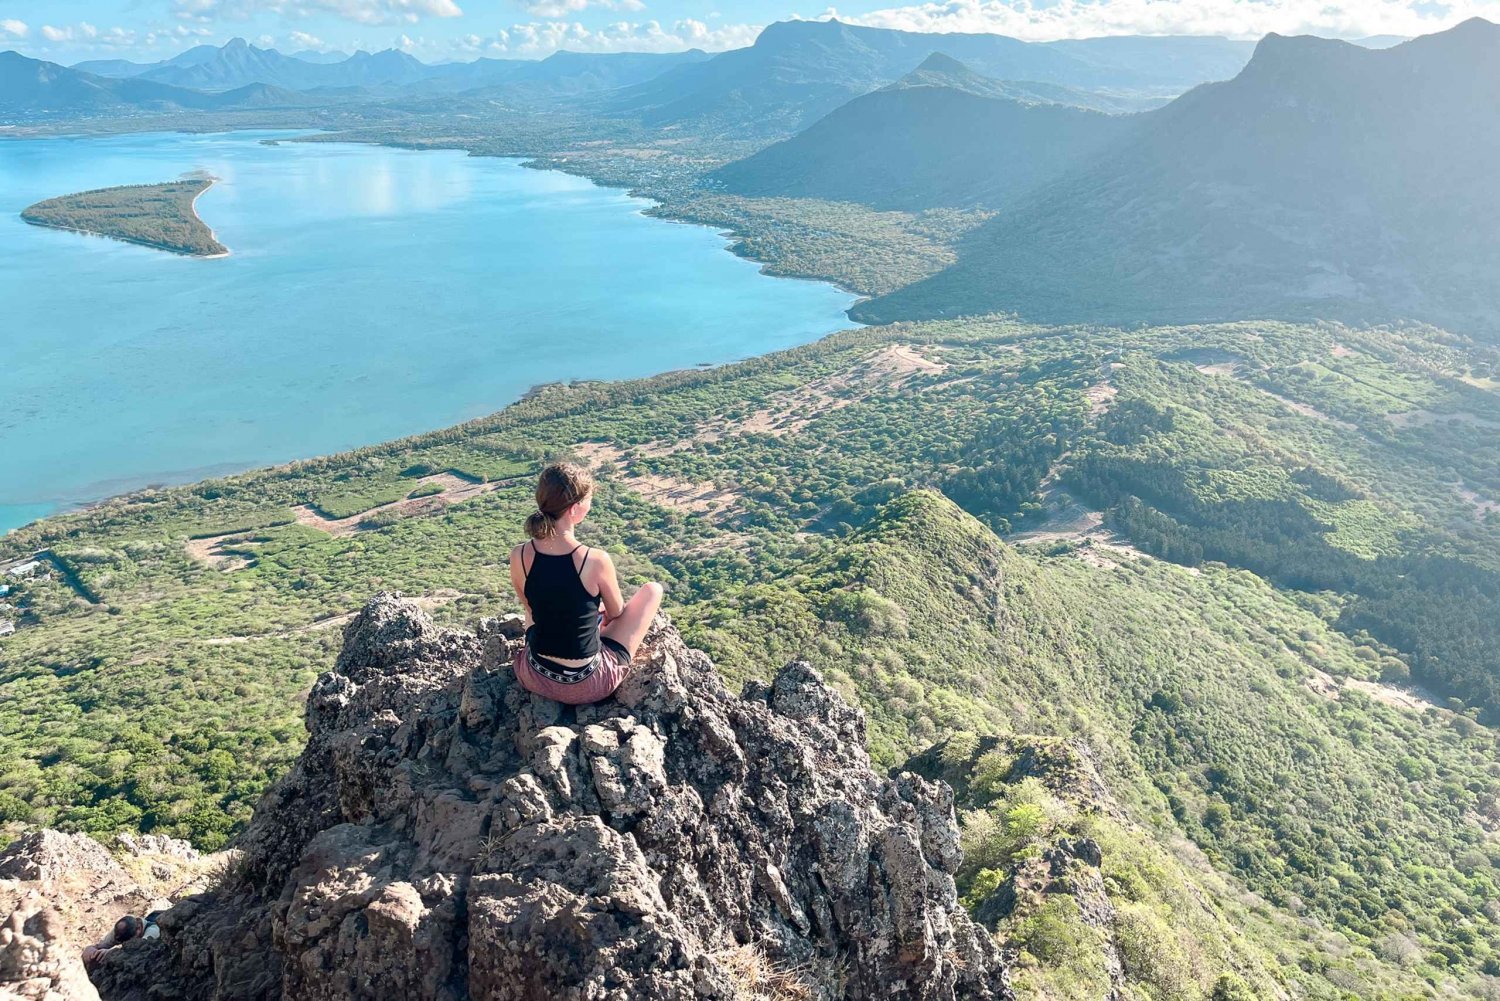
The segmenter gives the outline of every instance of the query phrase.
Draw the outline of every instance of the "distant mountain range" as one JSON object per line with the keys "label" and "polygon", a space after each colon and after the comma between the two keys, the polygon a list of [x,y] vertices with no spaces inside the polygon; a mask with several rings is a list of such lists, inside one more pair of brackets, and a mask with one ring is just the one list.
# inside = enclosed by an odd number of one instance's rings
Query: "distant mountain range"
{"label": "distant mountain range", "polygon": [[855,97],[898,81],[938,50],[1008,87],[1005,95],[1025,102],[1069,104],[1109,111],[1135,110],[1161,103],[1202,81],[1229,78],[1244,65],[1251,43],[1204,37],[1108,38],[1036,44],[996,35],[928,34],[851,26],[835,21],[773,23],[750,47],[711,55],[698,50],[668,53],[556,53],[544,60],[496,59],[428,65],[400,51],[284,54],[237,38],[222,46],[200,45],[156,64],[115,59],[81,62],[71,69],[12,54],[12,72],[26,78],[23,92],[0,94],[0,113],[61,116],[175,108],[222,108],[225,103],[152,88],[148,84],[211,95],[229,95],[254,84],[296,106],[452,95],[536,103],[579,102],[592,113],[739,137],[786,135],[812,123]]}
{"label": "distant mountain range", "polygon": [[856,307],[852,315],[867,321],[1005,311],[1060,321],[1129,316],[1140,320],[1185,321],[1268,315],[1344,315],[1363,311],[1500,331],[1493,295],[1500,284],[1500,187],[1493,181],[1500,158],[1500,26],[1475,18],[1447,31],[1379,50],[1313,37],[1266,36],[1243,71],[1231,81],[1200,86],[1142,121],[1092,161],[1052,180],[970,235],[954,265],[935,276]]}
{"label": "distant mountain range", "polygon": [[478,60],[468,63],[427,65],[395,49],[315,61],[253,46],[240,38],[221,47],[200,46],[154,65],[112,60],[84,62],[70,68],[8,52],[0,57],[0,114],[91,115],[137,111],[222,110],[246,107],[307,107],[413,96],[469,93],[476,97],[513,97],[541,101],[565,99],[635,84],[672,68],[711,58],[700,50],[669,53],[556,53],[544,60]]}
{"label": "distant mountain range", "polygon": [[137,78],[116,79],[71,69],[53,63],[27,58],[12,51],[0,53],[0,114],[20,115],[65,113],[76,115],[146,111],[196,110],[217,111],[249,108],[306,106],[327,101],[259,83],[251,84],[220,93],[207,93]]}
{"label": "distant mountain range", "polygon": [[583,53],[559,52],[543,60],[482,58],[468,63],[425,64],[399,50],[345,54],[305,52],[287,56],[274,49],[261,49],[237,37],[222,47],[200,46],[172,59],[150,65],[114,60],[78,63],[74,69],[100,76],[144,80],[208,92],[221,92],[256,83],[292,90],[359,87],[373,91],[372,96],[388,96],[394,93],[453,93],[509,85],[574,94],[635,84],[675,66],[711,58],[700,50],[669,53]]}
{"label": "distant mountain range", "polygon": [[1228,79],[1242,68],[1254,44],[1213,37],[1120,37],[1033,44],[994,34],[932,34],[855,26],[836,21],[784,21],[767,26],[751,47],[722,53],[699,64],[679,67],[611,97],[610,109],[639,116],[649,125],[689,125],[708,131],[740,132],[748,128],[766,134],[798,132],[857,95],[873,91],[913,71],[935,50],[958,60],[977,73],[999,80],[1020,80],[1135,97],[1172,97],[1204,81]]}
{"label": "distant mountain range", "polygon": [[916,210],[942,206],[1000,205],[1090,158],[1134,125],[1134,119],[1087,110],[1090,95],[1058,85],[1001,82],[978,75],[954,59],[935,53],[899,82],[852,100],[798,135],[717,171],[710,179],[729,192],[753,196],[789,196],[860,202],[884,209]]}

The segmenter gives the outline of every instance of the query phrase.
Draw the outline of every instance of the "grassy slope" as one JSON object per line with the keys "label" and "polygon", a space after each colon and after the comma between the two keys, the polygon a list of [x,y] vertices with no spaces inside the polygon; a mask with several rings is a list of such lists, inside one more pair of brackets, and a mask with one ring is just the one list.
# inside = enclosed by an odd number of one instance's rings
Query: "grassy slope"
{"label": "grassy slope", "polygon": [[[1042,733],[1082,740],[1093,749],[1111,788],[1164,843],[1183,831],[1214,861],[1236,870],[1273,904],[1343,928],[1366,949],[1393,949],[1409,935],[1439,954],[1472,934],[1478,962],[1494,955],[1496,926],[1483,910],[1497,889],[1474,810],[1478,795],[1495,795],[1493,733],[1456,728],[1450,716],[1415,717],[1350,691],[1333,701],[1305,684],[1316,669],[1348,675],[1360,671],[1355,645],[1250,573],[1220,569],[1197,574],[1143,557],[1111,556],[1112,567],[1081,559],[1079,550],[1021,555],[937,494],[904,495],[837,551],[793,574],[791,591],[752,587],[689,606],[680,616],[691,640],[719,653],[721,670],[761,674],[767,665],[801,654],[835,678],[870,711],[876,752],[890,757],[935,735],[964,730],[995,734]],[[1362,947],[1335,965],[1368,978],[1376,964]],[[1432,770],[1412,777],[1402,770],[1407,759],[1430,763]]]}

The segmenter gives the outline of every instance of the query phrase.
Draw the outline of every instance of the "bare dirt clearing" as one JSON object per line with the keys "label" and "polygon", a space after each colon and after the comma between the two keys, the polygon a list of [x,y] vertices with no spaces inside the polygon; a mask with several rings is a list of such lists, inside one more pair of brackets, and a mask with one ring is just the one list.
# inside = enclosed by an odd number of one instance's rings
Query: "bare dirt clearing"
{"label": "bare dirt clearing", "polygon": [[1110,408],[1114,399],[1118,394],[1118,389],[1107,380],[1098,383],[1088,389],[1084,394],[1091,404],[1090,411],[1091,416],[1100,416],[1107,412]]}
{"label": "bare dirt clearing", "polygon": [[1451,715],[1448,710],[1441,708],[1424,693],[1418,690],[1400,688],[1383,683],[1356,679],[1346,679],[1342,681],[1318,669],[1313,669],[1313,675],[1303,681],[1309,689],[1330,700],[1338,700],[1343,690],[1350,690],[1360,692],[1374,700],[1397,708],[1420,713],[1430,710]]}
{"label": "bare dirt clearing", "polygon": [[1471,489],[1460,487],[1457,492],[1467,503],[1473,507],[1476,519],[1483,522],[1491,513],[1500,512],[1500,503],[1487,499]]}
{"label": "bare dirt clearing", "polygon": [[[611,467],[619,474],[617,482],[653,503],[701,514],[725,514],[740,500],[740,493],[707,483],[695,483],[659,474],[636,472],[624,449],[614,445],[598,442],[586,442],[574,446],[573,451],[592,468]],[[662,455],[670,452],[648,451],[644,454]]]}
{"label": "bare dirt clearing", "polygon": [[948,370],[948,365],[925,357],[910,345],[894,344],[872,353],[848,368],[777,395],[775,403],[739,418],[716,416],[701,423],[689,437],[675,441],[653,441],[626,449],[608,442],[582,442],[572,447],[575,454],[591,467],[611,466],[620,473],[619,483],[653,503],[695,513],[722,516],[731,512],[743,497],[738,491],[635,469],[628,452],[647,458],[667,456],[700,444],[714,443],[736,435],[765,434],[777,437],[802,432],[814,419],[858,402],[880,388],[900,388],[918,375],[938,375]]}
{"label": "bare dirt clearing", "polygon": [[339,519],[330,518],[311,505],[301,505],[292,509],[297,523],[320,529],[335,537],[348,536],[359,530],[360,523],[375,513],[392,512],[406,517],[437,513],[453,505],[493,491],[514,482],[510,479],[478,483],[450,472],[445,472],[419,478],[414,481],[413,490],[429,484],[440,484],[444,492],[415,498],[410,497],[384,505],[380,505],[352,516]]}
{"label": "bare dirt clearing", "polygon": [[230,572],[248,567],[252,562],[243,556],[224,552],[223,547],[229,543],[247,540],[254,533],[235,532],[227,534],[197,539],[189,539],[185,545],[187,555],[197,561],[208,564],[218,570]]}

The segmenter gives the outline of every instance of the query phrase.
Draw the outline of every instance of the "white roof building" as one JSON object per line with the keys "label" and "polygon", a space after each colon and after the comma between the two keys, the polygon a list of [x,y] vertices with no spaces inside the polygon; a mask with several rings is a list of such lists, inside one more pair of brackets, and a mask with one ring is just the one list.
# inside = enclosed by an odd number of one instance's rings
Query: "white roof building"
{"label": "white roof building", "polygon": [[14,623],[8,620],[0,619],[0,636],[10,635],[16,631]]}
{"label": "white roof building", "polygon": [[34,560],[14,566],[7,572],[11,577],[22,578],[28,577],[35,573],[41,566],[40,561]]}

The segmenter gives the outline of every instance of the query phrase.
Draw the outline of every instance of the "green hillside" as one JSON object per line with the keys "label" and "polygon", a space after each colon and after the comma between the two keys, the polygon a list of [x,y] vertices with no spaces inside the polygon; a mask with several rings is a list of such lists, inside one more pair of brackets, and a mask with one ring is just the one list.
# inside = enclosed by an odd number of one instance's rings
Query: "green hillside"
{"label": "green hillside", "polygon": [[[1113,905],[1133,927],[1111,949],[1171,929],[1188,959],[1134,975],[1155,996],[1203,997],[1224,973],[1304,984],[1311,997],[1400,996],[1477,988],[1496,967],[1497,774],[1492,628],[1500,463],[1487,429],[1498,423],[1494,351],[1435,329],[1248,324],[1131,330],[1034,327],[983,319],[860,330],[738,365],[629,383],[554,387],[497,415],[446,431],[263,472],[138,494],[34,526],[0,540],[0,566],[42,552],[53,573],[20,583],[18,632],[0,642],[0,753],[11,763],[0,786],[4,819],[102,832],[134,826],[221,846],[301,745],[300,694],[329,662],[347,616],[379,588],[415,593],[441,618],[465,622],[513,607],[503,555],[518,536],[539,460],[569,454],[596,465],[602,489],[585,537],[614,550],[625,579],[664,578],[678,623],[733,676],[765,675],[794,655],[811,658],[868,710],[875,757],[890,767],[961,731],[984,737],[1067,739],[1088,750],[1117,808],[1103,834]],[[1040,958],[1033,981],[1043,996],[1082,996],[1046,971],[1076,968],[1076,986],[1096,983],[1103,943],[1067,960]],[[1025,839],[998,845],[965,887],[973,895],[1028,858]],[[1037,921],[1078,931],[1068,904],[1041,901]],[[1052,832],[1063,837],[1078,809],[1041,802]],[[1207,910],[1175,919],[1189,884],[1206,888]],[[1246,931],[1245,943],[1213,944],[1218,921]],[[1010,908],[1006,933],[1025,937],[1029,911]],[[1345,576],[1302,578],[1302,563],[1350,570]],[[970,808],[1008,815],[998,788]]]}
{"label": "green hillside", "polygon": [[[1490,964],[1500,939],[1484,909],[1497,888],[1482,824],[1471,811],[1500,792],[1490,768],[1496,747],[1493,733],[1438,711],[1427,717],[1404,713],[1357,686],[1321,695],[1313,678],[1362,676],[1361,647],[1249,573],[1220,568],[1197,574],[1137,556],[1067,544],[1020,555],[936,493],[904,494],[830,556],[799,570],[788,587],[752,587],[685,609],[686,634],[743,672],[800,654],[845,684],[872,714],[873,741],[888,754],[958,731],[1000,735],[1043,733],[1085,743],[1129,815],[1167,842],[1178,832],[1275,906],[1316,917],[1378,955],[1412,937],[1442,966]],[[1337,966],[1371,977],[1372,957],[1357,951]],[[1453,928],[1440,914],[1461,915]]]}
{"label": "green hillside", "polygon": [[1132,127],[1132,119],[1060,104],[1037,102],[998,83],[988,83],[952,60],[935,55],[902,81],[853,100],[792,138],[715,171],[708,179],[730,192],[746,196],[810,198],[859,202],[883,209],[918,210],[937,207],[999,206],[1093,157]]}

